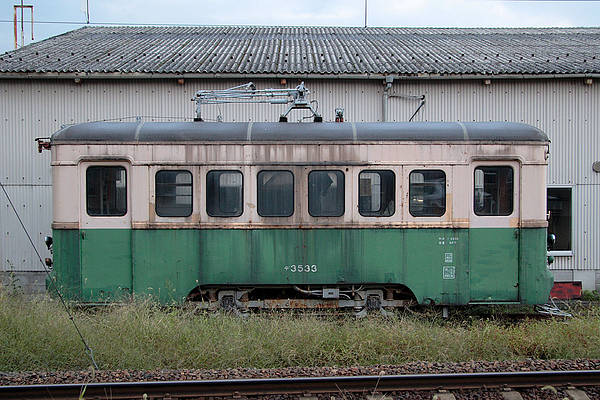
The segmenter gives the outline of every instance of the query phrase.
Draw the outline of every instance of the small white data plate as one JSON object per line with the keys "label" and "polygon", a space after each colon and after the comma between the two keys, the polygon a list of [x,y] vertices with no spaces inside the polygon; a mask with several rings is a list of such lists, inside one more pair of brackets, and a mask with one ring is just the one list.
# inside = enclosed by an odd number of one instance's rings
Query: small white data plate
{"label": "small white data plate", "polygon": [[455,279],[455,267],[453,266],[443,266],[443,279],[446,280],[451,280]]}

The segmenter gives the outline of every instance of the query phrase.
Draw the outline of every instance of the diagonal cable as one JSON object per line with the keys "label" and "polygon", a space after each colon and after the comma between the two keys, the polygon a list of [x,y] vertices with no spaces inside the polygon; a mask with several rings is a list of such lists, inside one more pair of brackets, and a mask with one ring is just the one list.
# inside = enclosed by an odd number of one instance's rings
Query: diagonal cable
{"label": "diagonal cable", "polygon": [[54,289],[66,311],[86,350],[87,355],[90,359],[94,369],[99,370],[94,358],[93,351],[86,341],[77,325],[75,320],[67,305],[54,280],[50,275],[50,272],[42,259],[40,254],[35,246],[31,237],[24,224],[3,184],[0,179],[0,186],[2,189],[20,224],[45,271]]}

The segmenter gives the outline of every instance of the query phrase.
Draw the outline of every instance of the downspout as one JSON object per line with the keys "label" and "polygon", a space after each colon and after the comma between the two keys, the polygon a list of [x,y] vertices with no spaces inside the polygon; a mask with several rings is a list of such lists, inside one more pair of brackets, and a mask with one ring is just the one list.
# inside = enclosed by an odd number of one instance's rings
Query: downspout
{"label": "downspout", "polygon": [[385,87],[383,91],[382,104],[382,122],[387,122],[388,120],[388,111],[389,93],[392,87],[392,85],[394,78],[391,76],[386,76],[384,81]]}

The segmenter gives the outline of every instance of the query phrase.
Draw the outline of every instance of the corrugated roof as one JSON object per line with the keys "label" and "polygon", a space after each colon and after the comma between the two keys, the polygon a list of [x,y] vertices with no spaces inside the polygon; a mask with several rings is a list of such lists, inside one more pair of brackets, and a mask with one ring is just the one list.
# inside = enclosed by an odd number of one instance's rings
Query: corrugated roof
{"label": "corrugated roof", "polygon": [[248,26],[196,27],[85,27],[0,55],[0,73],[126,73],[167,74],[255,74],[300,75],[304,74],[345,75],[364,74],[389,75],[448,74],[591,74],[600,72],[600,28],[384,28],[334,27],[252,27]]}

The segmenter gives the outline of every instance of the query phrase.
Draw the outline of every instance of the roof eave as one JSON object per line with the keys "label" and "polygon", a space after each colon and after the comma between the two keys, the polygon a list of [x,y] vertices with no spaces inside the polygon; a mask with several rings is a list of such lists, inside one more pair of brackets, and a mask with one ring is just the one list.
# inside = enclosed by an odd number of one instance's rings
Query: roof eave
{"label": "roof eave", "polygon": [[461,80],[484,79],[501,80],[528,79],[566,79],[589,78],[600,78],[600,73],[576,73],[554,74],[432,74],[428,73],[410,74],[376,74],[372,73],[352,74],[320,74],[316,73],[304,74],[283,74],[279,73],[257,74],[223,73],[161,73],[115,72],[111,73],[103,72],[0,72],[0,79],[174,79],[268,79],[292,78],[305,79],[340,79],[379,80],[391,75],[396,80]]}

